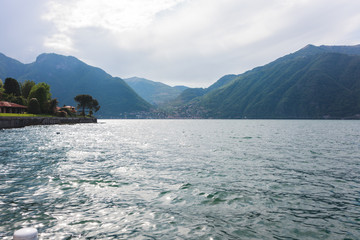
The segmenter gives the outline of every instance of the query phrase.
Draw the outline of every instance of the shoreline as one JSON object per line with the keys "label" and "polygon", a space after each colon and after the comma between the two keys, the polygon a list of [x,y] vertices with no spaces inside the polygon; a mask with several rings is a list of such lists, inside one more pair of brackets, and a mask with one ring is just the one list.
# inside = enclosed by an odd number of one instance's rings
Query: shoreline
{"label": "shoreline", "polygon": [[0,129],[22,128],[22,127],[38,125],[46,125],[67,124],[90,123],[97,123],[97,119],[95,118],[71,118],[51,117],[0,117]]}

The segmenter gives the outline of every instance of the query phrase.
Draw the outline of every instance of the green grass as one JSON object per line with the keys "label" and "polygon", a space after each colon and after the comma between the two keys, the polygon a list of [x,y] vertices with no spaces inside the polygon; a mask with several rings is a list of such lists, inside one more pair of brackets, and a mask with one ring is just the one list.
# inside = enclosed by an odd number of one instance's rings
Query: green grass
{"label": "green grass", "polygon": [[53,115],[39,114],[23,114],[7,113],[0,113],[0,117],[54,117]]}
{"label": "green grass", "polygon": [[[0,113],[0,117],[57,117],[53,115],[43,114],[23,114],[7,113]],[[83,118],[83,116],[77,115],[75,116],[69,116],[67,117]],[[85,118],[90,118],[89,116],[85,116]]]}

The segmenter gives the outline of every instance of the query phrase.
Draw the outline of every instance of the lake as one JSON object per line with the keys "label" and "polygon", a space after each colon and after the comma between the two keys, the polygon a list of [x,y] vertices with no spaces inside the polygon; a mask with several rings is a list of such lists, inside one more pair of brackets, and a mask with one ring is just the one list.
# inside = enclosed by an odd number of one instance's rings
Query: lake
{"label": "lake", "polygon": [[38,228],[40,239],[354,239],[360,239],[360,121],[292,120],[99,120],[98,124],[35,126],[18,129],[0,130],[0,239],[11,239],[14,231],[22,227],[32,226]]}

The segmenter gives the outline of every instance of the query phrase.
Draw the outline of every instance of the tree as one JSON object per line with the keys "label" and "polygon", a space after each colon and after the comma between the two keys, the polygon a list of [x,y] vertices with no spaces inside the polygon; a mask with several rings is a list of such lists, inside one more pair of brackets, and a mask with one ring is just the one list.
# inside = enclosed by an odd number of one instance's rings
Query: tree
{"label": "tree", "polygon": [[89,115],[92,116],[93,112],[92,110],[94,109],[96,113],[100,108],[100,106],[97,100],[95,99],[94,98],[89,107],[90,111],[89,110]]}
{"label": "tree", "polygon": [[49,114],[54,114],[56,113],[56,109],[58,104],[58,100],[55,98],[56,99],[51,99],[49,103],[49,108],[48,110]]}
{"label": "tree", "polygon": [[15,103],[22,105],[27,105],[27,100],[25,99],[21,96],[16,96],[18,97],[14,97],[13,100],[9,101]]}
{"label": "tree", "polygon": [[78,101],[78,105],[77,107],[78,109],[82,109],[82,116],[85,116],[85,108],[90,108],[88,107],[92,105],[93,98],[91,97],[93,96],[83,94],[81,95],[77,95],[74,99],[77,103]]}
{"label": "tree", "polygon": [[28,97],[30,99],[35,98],[38,100],[40,107],[41,113],[45,113],[48,112],[49,106],[49,102],[51,99],[50,87],[48,84],[44,83],[39,83],[32,87]]}
{"label": "tree", "polygon": [[39,114],[40,112],[40,105],[37,99],[35,98],[31,98],[29,102],[28,109],[28,113],[35,114]]}
{"label": "tree", "polygon": [[6,101],[19,104],[22,105],[27,105],[27,101],[21,95],[20,86],[17,80],[12,78],[7,78],[4,85],[3,83],[2,85],[2,81],[0,78],[0,100],[2,101]]}
{"label": "tree", "polygon": [[6,78],[5,81],[4,85],[5,93],[11,95],[9,94],[13,94],[15,96],[19,96],[21,95],[20,86],[17,80],[12,78]]}
{"label": "tree", "polygon": [[0,78],[0,101],[2,100],[6,100],[4,98],[4,93],[3,84]]}
{"label": "tree", "polygon": [[82,115],[85,116],[85,109],[88,108],[89,110],[89,115],[92,116],[93,112],[92,110],[94,109],[96,113],[100,108],[100,106],[97,100],[92,97],[93,96],[87,95],[77,95],[74,99],[75,101],[79,103],[77,107],[78,109],[82,109]]}
{"label": "tree", "polygon": [[36,85],[34,81],[28,80],[27,80],[21,84],[21,90],[22,96],[26,99],[27,99],[32,88],[33,87]]}

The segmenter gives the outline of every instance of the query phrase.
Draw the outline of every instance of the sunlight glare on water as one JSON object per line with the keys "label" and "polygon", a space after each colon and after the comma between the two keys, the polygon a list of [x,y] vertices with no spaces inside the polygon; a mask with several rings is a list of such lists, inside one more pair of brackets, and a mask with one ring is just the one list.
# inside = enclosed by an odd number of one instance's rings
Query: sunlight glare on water
{"label": "sunlight glare on water", "polygon": [[242,120],[99,120],[98,124],[38,126],[0,131],[0,238],[11,239],[12,233],[22,227],[33,226],[38,228],[40,239],[343,239],[360,239],[360,121]]}

